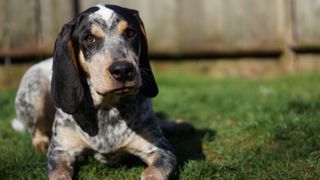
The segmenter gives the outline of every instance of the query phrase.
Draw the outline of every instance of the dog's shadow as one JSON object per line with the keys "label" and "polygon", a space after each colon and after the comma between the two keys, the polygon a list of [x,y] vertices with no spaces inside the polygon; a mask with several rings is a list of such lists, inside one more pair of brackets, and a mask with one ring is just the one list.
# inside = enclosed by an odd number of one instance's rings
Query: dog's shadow
{"label": "dog's shadow", "polygon": [[191,160],[203,160],[206,158],[202,148],[202,142],[205,136],[206,137],[213,138],[215,135],[215,131],[214,131],[207,129],[195,129],[195,131],[189,134],[171,135],[165,135],[174,149],[177,157],[178,163],[178,167],[182,167],[185,163]]}
{"label": "dog's shadow", "polygon": [[[192,132],[174,133],[170,133],[164,132],[164,134],[172,146],[176,154],[178,162],[178,167],[182,167],[185,163],[191,160],[203,160],[206,158],[202,148],[202,143],[205,137],[207,139],[212,139],[214,138],[216,133],[214,130],[208,129],[197,129],[195,128]],[[167,119],[167,115],[165,114],[160,112],[155,114],[162,119]]]}

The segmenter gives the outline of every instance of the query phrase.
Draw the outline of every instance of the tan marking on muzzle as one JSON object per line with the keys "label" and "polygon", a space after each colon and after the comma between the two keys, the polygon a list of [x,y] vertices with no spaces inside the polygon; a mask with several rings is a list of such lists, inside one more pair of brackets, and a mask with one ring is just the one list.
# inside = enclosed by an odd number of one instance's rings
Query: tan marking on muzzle
{"label": "tan marking on muzzle", "polygon": [[79,55],[80,66],[84,72],[85,72],[88,77],[90,77],[89,69],[88,68],[87,64],[85,60],[85,58],[83,54],[82,50],[80,50]]}
{"label": "tan marking on muzzle", "polygon": [[97,53],[93,55],[90,59],[85,59],[83,52],[80,50],[79,58],[80,66],[90,79],[90,80],[95,91],[99,92],[100,93],[105,93],[110,90],[116,88],[116,84],[114,84],[114,81],[111,76],[108,70],[108,68],[112,62],[109,53],[107,49],[106,49],[101,53]]}

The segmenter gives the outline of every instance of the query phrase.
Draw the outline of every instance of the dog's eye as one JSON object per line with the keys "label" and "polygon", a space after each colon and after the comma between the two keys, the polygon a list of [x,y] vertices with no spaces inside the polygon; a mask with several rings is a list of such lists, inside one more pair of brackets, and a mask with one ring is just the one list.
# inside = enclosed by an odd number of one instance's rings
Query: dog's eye
{"label": "dog's eye", "polygon": [[91,35],[87,35],[89,36],[86,36],[84,40],[85,40],[85,43],[90,44],[94,43],[96,40],[97,39],[93,36]]}
{"label": "dog's eye", "polygon": [[136,35],[136,31],[134,29],[130,29],[130,28],[126,30],[125,34],[127,38],[132,38]]}

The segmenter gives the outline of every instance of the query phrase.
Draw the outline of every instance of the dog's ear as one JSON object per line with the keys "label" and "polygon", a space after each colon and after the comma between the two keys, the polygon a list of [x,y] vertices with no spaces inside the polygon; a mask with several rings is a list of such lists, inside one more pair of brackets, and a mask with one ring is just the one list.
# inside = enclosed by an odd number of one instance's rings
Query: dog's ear
{"label": "dog's ear", "polygon": [[53,72],[51,84],[51,94],[56,107],[61,108],[65,112],[71,114],[75,113],[79,108],[84,98],[84,94],[83,89],[80,78],[79,71],[77,64],[77,55],[74,48],[74,44],[72,42],[72,35],[76,25],[76,19],[69,23],[64,25],[55,43],[53,59],[53,66],[52,68]]}
{"label": "dog's ear", "polygon": [[146,34],[145,30],[144,25],[137,11],[134,11],[134,15],[135,15],[139,23],[139,27],[140,45],[140,49],[139,66],[141,74],[142,81],[142,85],[140,89],[140,91],[144,96],[151,97],[155,97],[158,93],[158,88],[152,71],[149,60],[148,53],[148,47]]}

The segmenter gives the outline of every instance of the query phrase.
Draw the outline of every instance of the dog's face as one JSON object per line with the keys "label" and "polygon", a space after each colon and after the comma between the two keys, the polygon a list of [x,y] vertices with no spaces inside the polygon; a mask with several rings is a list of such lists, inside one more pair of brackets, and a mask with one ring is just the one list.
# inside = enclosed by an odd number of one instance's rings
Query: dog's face
{"label": "dog's face", "polygon": [[83,69],[91,83],[94,91],[98,94],[102,96],[109,94],[121,95],[128,93],[142,85],[139,69],[139,35],[139,25],[133,15],[122,16],[103,6],[99,6],[100,9],[89,15],[86,19],[82,20],[73,38],[78,43],[80,48],[79,53],[79,59],[81,68]]}
{"label": "dog's face", "polygon": [[52,87],[51,88],[54,100],[57,106],[70,113],[74,113],[78,107],[74,108],[74,106],[79,106],[84,96],[83,81],[80,76],[84,76],[89,86],[94,103],[97,106],[104,104],[109,104],[113,101],[129,94],[134,94],[139,91],[146,96],[151,97],[157,95],[157,87],[155,83],[148,59],[146,39],[143,25],[138,15],[137,11],[110,5],[97,5],[85,11],[74,20],[64,26],[56,42],[54,56]]}

